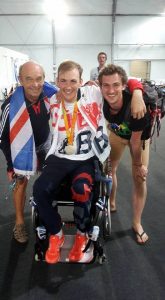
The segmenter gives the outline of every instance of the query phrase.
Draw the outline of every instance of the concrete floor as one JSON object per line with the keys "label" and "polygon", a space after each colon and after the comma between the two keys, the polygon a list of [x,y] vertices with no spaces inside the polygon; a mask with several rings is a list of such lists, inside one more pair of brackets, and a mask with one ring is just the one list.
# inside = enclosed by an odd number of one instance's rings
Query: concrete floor
{"label": "concrete floor", "polygon": [[[70,264],[59,264],[50,266],[45,263],[38,263],[34,261],[34,236],[31,221],[31,208],[27,200],[25,210],[26,222],[27,228],[30,236],[30,240],[27,246],[22,246],[16,243],[12,238],[12,231],[14,224],[14,211],[11,194],[7,180],[5,159],[0,151],[0,260],[0,299],[4,300],[15,299],[23,300],[30,299],[40,300],[44,299],[75,300],[87,299],[94,300],[144,300],[148,299],[159,300],[165,300],[165,287],[164,283],[165,271],[164,255],[165,251],[164,225],[165,221],[165,158],[164,154],[165,136],[165,120],[163,120],[160,137],[151,146],[150,163],[148,181],[148,192],[147,201],[143,216],[143,224],[146,231],[150,235],[150,240],[147,245],[143,246],[136,245],[131,228],[131,180],[129,158],[129,154],[126,150],[117,175],[119,180],[117,198],[118,202],[117,213],[112,215],[112,235],[110,240],[105,243],[105,251],[108,259],[102,266],[96,263],[90,265]],[[32,189],[33,180],[30,180],[27,196],[28,199]]]}

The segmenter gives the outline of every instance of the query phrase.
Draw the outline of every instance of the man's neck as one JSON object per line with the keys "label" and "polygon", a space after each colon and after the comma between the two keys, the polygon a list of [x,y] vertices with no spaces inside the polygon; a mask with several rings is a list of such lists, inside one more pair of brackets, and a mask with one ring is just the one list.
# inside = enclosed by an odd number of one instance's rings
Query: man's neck
{"label": "man's neck", "polygon": [[112,104],[113,105],[109,104],[111,113],[113,114],[117,114],[121,109],[123,105],[123,99],[122,99],[116,103]]}
{"label": "man's neck", "polygon": [[33,104],[37,103],[40,97],[41,96],[37,97],[32,97],[28,95],[27,96],[25,92],[25,98],[32,104]]}
{"label": "man's neck", "polygon": [[64,103],[69,104],[73,104],[78,100],[75,99],[68,101],[64,99]]}
{"label": "man's neck", "polygon": [[100,65],[98,67],[100,71],[103,67],[104,69],[105,64]]}

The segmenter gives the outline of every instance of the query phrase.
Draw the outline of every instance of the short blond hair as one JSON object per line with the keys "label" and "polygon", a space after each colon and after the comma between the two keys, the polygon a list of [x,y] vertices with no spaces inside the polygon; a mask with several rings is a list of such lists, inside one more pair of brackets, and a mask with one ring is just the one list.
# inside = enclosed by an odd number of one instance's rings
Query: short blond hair
{"label": "short blond hair", "polygon": [[63,62],[59,65],[58,70],[58,76],[59,78],[59,74],[62,72],[71,71],[69,70],[77,69],[79,71],[80,79],[82,78],[83,68],[76,62],[69,60]]}

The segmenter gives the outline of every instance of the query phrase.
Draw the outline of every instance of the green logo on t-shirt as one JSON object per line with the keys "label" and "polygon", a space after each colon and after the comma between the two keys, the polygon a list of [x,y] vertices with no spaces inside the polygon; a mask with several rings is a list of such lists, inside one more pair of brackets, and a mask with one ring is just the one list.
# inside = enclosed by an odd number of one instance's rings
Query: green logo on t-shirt
{"label": "green logo on t-shirt", "polygon": [[111,127],[110,125],[112,131],[117,135],[123,137],[127,137],[127,138],[131,136],[131,131],[128,126],[129,126],[129,123],[127,122],[123,122],[119,125],[115,124],[116,123],[111,123]]}

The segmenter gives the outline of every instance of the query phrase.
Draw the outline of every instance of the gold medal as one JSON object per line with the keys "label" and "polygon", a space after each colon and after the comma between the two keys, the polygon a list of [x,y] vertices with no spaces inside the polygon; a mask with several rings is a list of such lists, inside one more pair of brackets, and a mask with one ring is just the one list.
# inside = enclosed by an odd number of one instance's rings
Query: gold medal
{"label": "gold medal", "polygon": [[72,155],[76,153],[76,147],[73,145],[67,145],[65,148],[65,153],[68,155]]}

